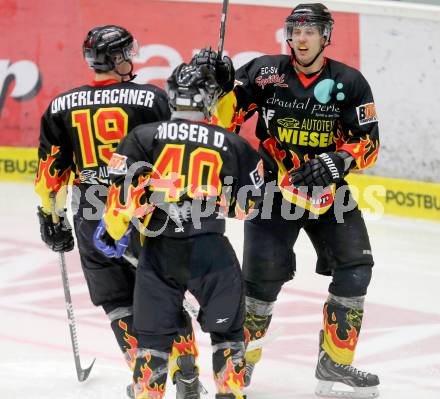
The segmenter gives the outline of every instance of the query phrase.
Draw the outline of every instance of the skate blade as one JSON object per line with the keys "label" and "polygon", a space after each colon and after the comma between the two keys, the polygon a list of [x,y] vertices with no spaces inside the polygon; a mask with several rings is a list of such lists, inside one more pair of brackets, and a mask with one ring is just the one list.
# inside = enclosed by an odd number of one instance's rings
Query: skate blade
{"label": "skate blade", "polygon": [[345,385],[343,385],[352,390],[342,390],[332,389],[335,382],[329,381],[319,381],[315,390],[315,394],[320,397],[339,398],[366,399],[375,398],[379,396],[379,391],[377,386],[369,387],[352,387]]}
{"label": "skate blade", "polygon": [[208,393],[207,389],[203,386],[203,385],[199,380],[199,393],[202,395],[207,395]]}

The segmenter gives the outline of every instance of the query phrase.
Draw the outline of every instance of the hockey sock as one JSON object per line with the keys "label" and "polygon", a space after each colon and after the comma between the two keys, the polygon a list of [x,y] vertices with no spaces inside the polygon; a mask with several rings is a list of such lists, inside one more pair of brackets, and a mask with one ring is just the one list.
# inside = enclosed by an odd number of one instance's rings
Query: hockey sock
{"label": "hockey sock", "polygon": [[161,399],[165,396],[165,391],[168,368],[168,361],[169,355],[167,352],[163,352],[152,349],[142,348],[138,348],[133,377],[134,391],[136,399]]}
{"label": "hockey sock", "polygon": [[197,362],[198,353],[198,349],[196,343],[194,332],[191,325],[187,329],[180,331],[174,340],[170,357],[170,376],[172,381],[175,382],[174,376],[176,372],[180,370],[180,367],[178,362],[178,358],[182,356],[193,355],[195,368],[198,369]]}
{"label": "hockey sock", "polygon": [[234,398],[243,399],[244,397],[242,391],[244,387],[245,365],[245,347],[244,342],[224,342],[213,345],[213,365],[214,379],[216,384],[217,390],[219,394],[232,394]]}
{"label": "hockey sock", "polygon": [[[246,297],[246,319],[244,325],[245,342],[247,347],[249,342],[257,340],[265,336],[269,327],[271,321],[274,302],[268,302],[249,297]],[[251,351],[246,352],[246,362],[256,364],[261,358],[262,349],[258,348]]]}
{"label": "hockey sock", "polygon": [[322,347],[334,362],[341,364],[348,365],[352,363],[361,327],[363,315],[363,305],[364,297],[345,298],[330,294],[329,298],[324,305],[323,313],[324,323],[324,333]]}
{"label": "hockey sock", "polygon": [[118,308],[108,314],[111,320],[111,327],[121,350],[130,369],[133,371],[136,360],[136,353],[138,346],[138,341],[133,328],[133,317],[131,312],[131,308]]}

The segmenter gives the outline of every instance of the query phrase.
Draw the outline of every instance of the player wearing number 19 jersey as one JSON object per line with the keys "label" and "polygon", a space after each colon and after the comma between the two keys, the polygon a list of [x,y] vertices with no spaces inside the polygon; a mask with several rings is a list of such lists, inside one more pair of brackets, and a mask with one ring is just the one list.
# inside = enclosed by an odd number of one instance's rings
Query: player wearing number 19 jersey
{"label": "player wearing number 19 jersey", "polygon": [[[55,97],[42,117],[39,148],[39,166],[34,188],[41,198],[42,204],[38,211],[43,241],[56,251],[65,251],[73,249],[73,238],[63,216],[61,227],[53,226],[50,215],[51,210],[50,193],[58,191],[69,182],[71,171],[76,175],[75,204],[78,210],[74,216],[74,226],[83,270],[93,304],[102,307],[110,319],[112,328],[119,344],[130,366],[133,366],[137,341],[132,330],[132,307],[134,284],[134,269],[124,259],[109,259],[96,250],[92,243],[92,236],[101,217],[108,190],[107,164],[121,139],[137,125],[169,119],[170,114],[166,93],[158,87],[148,84],[137,84],[130,81],[134,78],[132,60],[137,48],[136,40],[125,28],[111,25],[93,28],[87,35],[83,45],[84,58],[95,73],[95,79],[91,83],[68,91]],[[181,339],[187,351],[196,352],[192,332],[188,331]]]}

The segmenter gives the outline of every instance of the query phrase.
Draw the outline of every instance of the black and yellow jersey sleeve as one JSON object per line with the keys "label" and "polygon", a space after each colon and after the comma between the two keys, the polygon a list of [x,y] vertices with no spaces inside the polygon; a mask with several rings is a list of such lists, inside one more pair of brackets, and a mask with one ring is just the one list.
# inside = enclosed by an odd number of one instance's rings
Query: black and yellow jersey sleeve
{"label": "black and yellow jersey sleeve", "polygon": [[35,181],[35,192],[40,196],[44,212],[50,213],[51,209],[50,200],[50,194],[53,192],[57,193],[64,186],[68,184],[72,170],[73,160],[73,153],[69,139],[66,133],[63,129],[62,122],[55,118],[50,116],[50,108],[43,115],[41,119],[40,138],[40,142],[38,150],[38,156],[39,160],[36,180]]}
{"label": "black and yellow jersey sleeve", "polygon": [[218,101],[216,112],[213,118],[215,123],[219,126],[223,127],[232,132],[239,133],[242,124],[251,117],[257,110],[256,96],[258,95],[252,83],[254,78],[253,73],[255,60],[253,60],[237,70],[235,80],[234,89],[222,97]]}
{"label": "black and yellow jersey sleeve", "polygon": [[[141,125],[121,141],[116,151],[113,155],[108,166],[110,176],[112,183],[109,188],[106,208],[104,216],[108,233],[116,240],[121,238],[127,229],[130,222],[133,218],[137,218],[142,219],[148,216],[154,208],[148,204],[147,199],[146,192],[152,169],[152,165],[147,154],[147,150],[151,145],[150,140],[144,140],[141,144],[136,132],[146,128]],[[153,139],[152,135],[146,135],[149,139]]]}
{"label": "black and yellow jersey sleeve", "polygon": [[351,86],[349,93],[351,94],[349,100],[341,108],[341,116],[337,124],[337,132],[335,136],[337,151],[345,151],[351,154],[355,161],[355,168],[359,170],[370,168],[376,163],[379,150],[379,133],[376,109],[371,89],[368,83],[364,77],[359,71],[353,70],[349,70],[347,84]]}

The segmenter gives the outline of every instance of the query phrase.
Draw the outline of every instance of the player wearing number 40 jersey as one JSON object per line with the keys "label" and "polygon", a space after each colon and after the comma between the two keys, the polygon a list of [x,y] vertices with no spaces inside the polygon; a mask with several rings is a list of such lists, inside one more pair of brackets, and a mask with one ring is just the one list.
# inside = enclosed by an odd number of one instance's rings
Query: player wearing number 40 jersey
{"label": "player wearing number 40 jersey", "polygon": [[[136,399],[163,399],[168,366],[172,371],[177,365],[169,356],[172,340],[182,324],[181,310],[184,293],[188,289],[200,303],[199,321],[203,330],[210,333],[213,350],[213,367],[218,399],[243,399],[244,375],[244,337],[243,324],[245,315],[243,283],[240,268],[232,247],[225,236],[225,216],[245,217],[261,200],[264,181],[262,161],[257,152],[243,139],[205,121],[215,108],[219,87],[214,68],[190,66],[182,63],[168,80],[168,90],[172,112],[171,121],[138,126],[118,147],[110,163],[110,171],[113,184],[110,189],[103,223],[107,231],[104,235],[98,230],[99,241],[121,240],[133,217],[154,209],[149,215],[148,231],[154,236],[147,239],[137,268],[134,307],[134,324],[139,337],[139,353],[134,373]],[[197,373],[190,358],[181,359],[176,360],[184,372],[188,391]],[[199,398],[198,394],[192,395],[188,394],[188,398]]]}
{"label": "player wearing number 40 jersey", "polygon": [[[108,190],[108,180],[107,165],[114,150],[124,136],[139,124],[169,119],[170,113],[166,94],[162,89],[148,84],[136,84],[130,81],[134,78],[132,60],[137,48],[136,40],[125,28],[111,25],[93,28],[88,33],[83,44],[83,56],[95,73],[95,78],[91,83],[58,95],[51,103],[42,117],[39,150],[39,167],[34,189],[41,196],[42,205],[38,211],[42,238],[54,251],[67,251],[73,249],[73,237],[64,217],[60,226],[53,226],[50,216],[50,192],[57,192],[68,183],[72,171],[76,174],[77,187],[74,191],[77,211],[74,217],[74,225],[81,262],[93,305],[102,306],[108,316],[118,343],[130,366],[134,366],[137,343],[132,324],[132,308],[134,284],[134,269],[123,259],[109,259],[95,249],[92,243],[92,237],[101,217]],[[184,330],[178,340],[175,355],[181,350],[186,354],[197,355],[192,330],[188,326],[188,331]]]}

